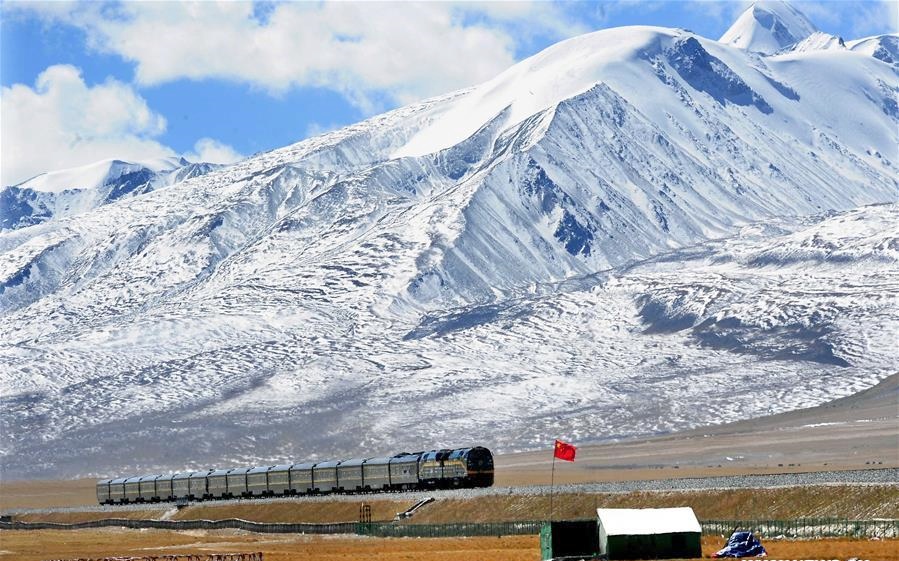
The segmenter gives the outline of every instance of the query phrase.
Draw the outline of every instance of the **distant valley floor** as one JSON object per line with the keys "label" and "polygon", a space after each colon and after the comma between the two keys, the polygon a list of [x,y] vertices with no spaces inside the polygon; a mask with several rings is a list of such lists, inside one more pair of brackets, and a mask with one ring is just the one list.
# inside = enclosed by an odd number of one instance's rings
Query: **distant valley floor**
{"label": "distant valley floor", "polygon": [[[866,391],[818,407],[643,440],[581,446],[575,463],[557,462],[555,472],[557,492],[568,494],[623,492],[650,489],[675,491],[722,486],[747,488],[788,486],[794,488],[820,484],[875,485],[887,494],[878,499],[889,512],[876,512],[877,516],[899,517],[899,406],[899,375],[894,375]],[[5,512],[27,509],[61,509],[92,506],[91,518],[125,515],[132,517],[158,517],[168,506],[95,507],[94,480],[83,479],[64,481],[0,481],[0,509]],[[551,452],[543,451],[497,456],[497,486],[487,491],[438,491],[441,500],[466,499],[502,494],[544,496],[551,477]],[[387,515],[422,493],[413,494],[325,497],[297,501],[301,503],[315,502],[318,511],[323,503],[352,503],[352,511],[358,501],[382,502]],[[755,478],[739,476],[786,473],[802,474],[812,472],[837,472],[826,474],[777,478]],[[243,508],[268,511],[277,500],[242,502]],[[682,482],[666,485],[613,483],[643,480],[676,480]],[[688,478],[710,478],[723,477],[720,484],[714,479],[705,484]],[[207,509],[222,503],[206,503],[190,509]],[[338,521],[344,508],[334,506]],[[597,483],[595,487],[587,485],[567,485]]]}
{"label": "distant valley floor", "polygon": [[[816,407],[726,424],[705,427],[661,437],[580,447],[574,464],[556,465],[555,483],[575,483],[680,477],[820,471],[899,467],[899,374],[894,374],[868,390]],[[550,451],[503,455],[497,459],[497,485],[532,485],[549,483],[551,456]]]}

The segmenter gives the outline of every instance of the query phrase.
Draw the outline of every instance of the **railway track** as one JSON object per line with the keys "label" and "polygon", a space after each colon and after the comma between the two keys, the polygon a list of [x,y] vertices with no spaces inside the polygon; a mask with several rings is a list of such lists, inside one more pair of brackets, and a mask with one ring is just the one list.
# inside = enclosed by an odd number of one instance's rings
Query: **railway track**
{"label": "railway track", "polygon": [[[838,485],[899,485],[899,468],[876,469],[757,475],[739,475],[590,483],[557,485],[551,490],[555,493],[625,493],[639,491],[661,491],[771,488]],[[289,501],[326,502],[372,500],[378,499],[416,502],[431,497],[435,499],[448,498],[461,499],[500,495],[545,495],[551,492],[550,486],[536,486],[492,487],[484,488],[381,493],[335,494],[307,496],[195,501],[189,504],[229,505],[250,504],[254,505]],[[124,505],[90,505],[74,507],[33,509],[8,509],[1,513],[6,516],[22,514],[69,512],[105,512],[114,517],[115,513],[134,511],[159,510],[161,514],[176,507],[174,503],[139,503]]]}

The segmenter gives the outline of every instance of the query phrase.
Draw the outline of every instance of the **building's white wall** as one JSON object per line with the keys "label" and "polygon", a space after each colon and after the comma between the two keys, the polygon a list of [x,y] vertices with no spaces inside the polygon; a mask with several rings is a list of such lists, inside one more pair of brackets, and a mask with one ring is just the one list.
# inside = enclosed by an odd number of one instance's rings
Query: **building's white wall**
{"label": "building's white wall", "polygon": [[598,523],[599,549],[599,554],[607,554],[608,546],[608,537],[604,528],[601,519]]}

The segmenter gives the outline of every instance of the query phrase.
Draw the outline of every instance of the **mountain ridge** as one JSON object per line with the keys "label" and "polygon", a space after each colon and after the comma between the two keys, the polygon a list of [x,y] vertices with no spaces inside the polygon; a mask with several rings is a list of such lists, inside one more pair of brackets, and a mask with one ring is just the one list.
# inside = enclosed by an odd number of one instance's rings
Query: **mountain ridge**
{"label": "mountain ridge", "polygon": [[192,163],[183,158],[167,158],[158,160],[135,162],[113,159],[104,160],[80,167],[44,173],[12,186],[0,189],[0,231],[16,229],[83,213],[102,205],[148,192],[206,174],[223,166],[209,163]]}

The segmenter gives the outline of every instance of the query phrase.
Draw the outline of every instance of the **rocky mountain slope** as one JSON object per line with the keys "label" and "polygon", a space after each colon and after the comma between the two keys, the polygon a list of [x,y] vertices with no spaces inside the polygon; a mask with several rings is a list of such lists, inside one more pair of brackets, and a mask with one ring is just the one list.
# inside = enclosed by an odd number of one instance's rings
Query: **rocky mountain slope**
{"label": "rocky mountain slope", "polygon": [[[872,386],[894,370],[890,339],[896,328],[897,207],[896,196],[897,65],[872,53],[833,48],[787,50],[768,56],[671,28],[630,27],[600,31],[559,43],[480,86],[426,101],[160,189],[74,215],[0,233],[0,377],[4,468],[10,474],[71,475],[367,454],[473,441],[506,451],[541,446],[556,436],[588,441],[673,430],[813,405]],[[782,21],[795,37],[809,30]]]}

